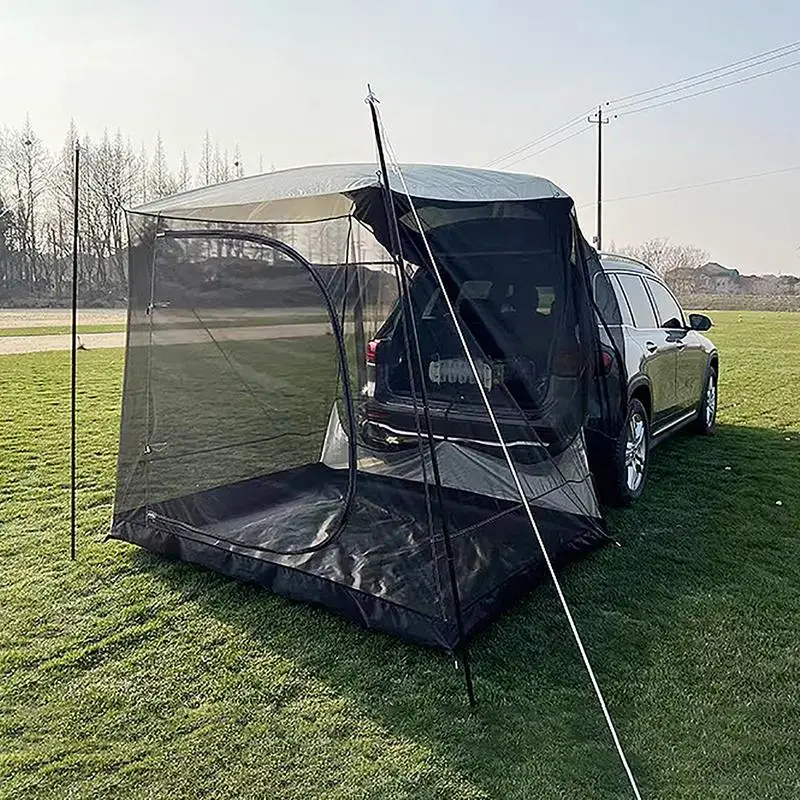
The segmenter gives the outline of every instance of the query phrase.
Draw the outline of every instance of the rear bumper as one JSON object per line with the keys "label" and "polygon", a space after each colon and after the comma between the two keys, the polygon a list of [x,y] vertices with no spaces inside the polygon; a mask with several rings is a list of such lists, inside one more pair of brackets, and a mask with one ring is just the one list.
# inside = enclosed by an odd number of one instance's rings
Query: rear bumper
{"label": "rear bumper", "polygon": [[[368,438],[388,446],[406,446],[416,443],[418,435],[427,439],[426,420],[409,405],[377,402],[371,399],[365,403],[361,425]],[[432,437],[436,440],[465,443],[502,455],[502,448],[488,413],[477,411],[470,413],[446,409],[430,408],[428,413]],[[537,461],[558,454],[569,444],[569,440],[562,440],[554,430],[542,427],[516,416],[512,419],[497,412],[496,417],[505,444],[515,455],[530,461]]]}

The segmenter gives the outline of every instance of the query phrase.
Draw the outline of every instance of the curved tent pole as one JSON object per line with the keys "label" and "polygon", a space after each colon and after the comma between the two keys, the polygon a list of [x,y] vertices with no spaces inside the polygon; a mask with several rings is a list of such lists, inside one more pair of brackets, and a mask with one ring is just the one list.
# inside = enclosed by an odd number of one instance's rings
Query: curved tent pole
{"label": "curved tent pole", "polygon": [[[335,530],[317,544],[293,550],[278,550],[262,546],[248,545],[249,550],[280,555],[299,555],[313,553],[330,545],[339,535],[346,525],[355,499],[357,464],[357,447],[355,423],[355,411],[352,396],[343,332],[328,291],[311,265],[298,251],[280,240],[261,234],[244,231],[196,229],[192,230],[159,231],[155,238],[183,239],[200,238],[229,239],[243,241],[274,248],[306,269],[323,297],[337,343],[348,421],[348,486],[342,515]],[[174,526],[191,533],[204,533],[190,525],[161,517],[153,512],[148,512],[149,518]],[[215,536],[220,541],[232,544],[241,544],[221,536]],[[215,345],[220,346],[212,336]]]}
{"label": "curved tent pole", "polygon": [[[464,631],[463,616],[450,534],[445,513],[441,479],[429,411],[429,404],[424,378],[424,368],[416,325],[411,308],[407,278],[403,263],[397,217],[391,193],[382,137],[376,106],[378,101],[368,85],[368,95],[366,101],[370,109],[381,174],[382,193],[386,212],[391,246],[401,286],[404,313],[410,321],[415,360],[420,378],[420,389],[424,423],[429,446],[434,482],[434,489],[441,517],[442,535],[453,599],[454,613],[459,643],[454,653],[457,665],[462,664],[470,707],[475,707],[476,703],[469,658],[469,651]],[[414,373],[411,366],[408,374]]]}

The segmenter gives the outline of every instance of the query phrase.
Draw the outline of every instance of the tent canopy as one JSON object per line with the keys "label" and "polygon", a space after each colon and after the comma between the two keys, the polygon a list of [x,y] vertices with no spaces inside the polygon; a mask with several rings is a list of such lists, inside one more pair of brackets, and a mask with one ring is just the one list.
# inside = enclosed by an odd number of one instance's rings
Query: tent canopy
{"label": "tent canopy", "polygon": [[[136,213],[192,220],[251,223],[268,222],[311,222],[347,216],[353,209],[352,194],[362,190],[379,188],[381,184],[375,165],[363,163],[300,167],[258,175],[201,188],[150,202],[134,209]],[[399,166],[410,195],[418,199],[474,203],[508,202],[568,197],[566,193],[547,179],[528,175],[454,166],[409,164]],[[396,192],[401,185],[399,175],[390,175],[390,183]]]}
{"label": "tent canopy", "polygon": [[[581,236],[569,196],[544,178],[449,166],[399,165],[388,177],[388,194],[374,164],[300,168],[241,179],[154,201],[129,213],[129,324],[113,536],[262,586],[287,597],[323,605],[365,626],[452,651],[539,580],[544,570],[542,547],[558,565],[606,541],[582,437],[598,333],[590,298],[591,252]],[[534,509],[543,544],[534,537],[527,507]]]}

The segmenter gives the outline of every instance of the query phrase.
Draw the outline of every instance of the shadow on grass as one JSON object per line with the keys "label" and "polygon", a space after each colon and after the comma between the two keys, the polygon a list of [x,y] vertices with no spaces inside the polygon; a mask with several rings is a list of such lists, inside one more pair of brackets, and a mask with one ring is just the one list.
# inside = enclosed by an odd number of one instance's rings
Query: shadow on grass
{"label": "shadow on grass", "polygon": [[[197,569],[138,554],[150,568],[178,592],[192,577],[192,600],[265,648],[301,666],[394,735],[421,742],[490,797],[626,797],[631,795],[552,586],[544,584],[474,641],[471,650],[479,707],[473,714],[466,708],[462,681],[447,656],[361,630],[327,612],[275,598],[258,589],[207,573],[197,589]],[[799,435],[754,428],[721,426],[713,438],[678,437],[655,450],[645,497],[632,509],[609,512],[609,524],[623,548],[608,547],[562,573],[564,590],[640,784],[648,796],[671,796],[674,773],[652,766],[654,749],[676,744],[658,730],[680,727],[687,703],[672,684],[665,689],[651,668],[663,644],[689,616],[696,598],[735,597],[745,606],[759,595],[752,569],[780,570],[785,554],[780,544],[794,522],[774,501],[796,495],[800,486]],[[645,719],[640,705],[645,695],[664,718]]]}

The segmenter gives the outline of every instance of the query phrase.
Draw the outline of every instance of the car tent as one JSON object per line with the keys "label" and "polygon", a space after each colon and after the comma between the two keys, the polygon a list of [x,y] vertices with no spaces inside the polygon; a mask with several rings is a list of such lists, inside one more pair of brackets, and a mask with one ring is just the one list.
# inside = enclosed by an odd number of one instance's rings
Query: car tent
{"label": "car tent", "polygon": [[451,166],[349,164],[292,169],[239,179],[157,200],[129,212],[129,308],[119,457],[112,537],[261,586],[286,597],[326,607],[370,628],[455,652],[479,629],[547,574],[542,545],[556,567],[608,541],[588,465],[583,428],[595,387],[599,336],[591,283],[602,276],[595,254],[580,234],[571,198],[547,179]]}

